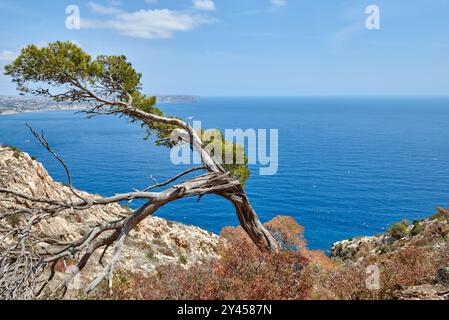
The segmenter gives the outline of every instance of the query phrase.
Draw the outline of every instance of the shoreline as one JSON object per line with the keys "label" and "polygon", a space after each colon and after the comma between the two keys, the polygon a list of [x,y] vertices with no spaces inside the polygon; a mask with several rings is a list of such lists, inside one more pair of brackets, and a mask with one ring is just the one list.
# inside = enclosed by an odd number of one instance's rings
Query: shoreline
{"label": "shoreline", "polygon": [[[79,106],[80,107],[66,108],[51,108],[45,109],[31,110],[19,111],[11,109],[0,109],[0,117],[3,116],[9,116],[27,113],[40,113],[45,112],[66,111],[81,111],[88,108],[89,107]],[[161,101],[160,104],[175,104],[179,102],[165,101]],[[190,104],[193,102],[186,102]],[[2,110],[7,110],[5,111]]]}
{"label": "shoreline", "polygon": [[55,109],[35,110],[17,111],[13,111],[1,112],[0,110],[0,117],[3,116],[7,116],[23,114],[28,113],[42,113],[47,112],[66,111],[80,111],[86,108],[84,107],[77,107],[73,108],[67,108]]}
{"label": "shoreline", "polygon": [[[4,112],[0,109],[0,117],[5,116],[9,116],[21,114],[30,113],[42,113],[46,112],[67,111],[81,111],[88,108],[89,107],[83,107],[79,106],[81,107],[66,108],[54,109],[48,109],[32,110],[20,111],[12,110],[8,109],[8,111]],[[177,102],[162,101],[164,102],[160,102],[160,104],[174,104]]]}

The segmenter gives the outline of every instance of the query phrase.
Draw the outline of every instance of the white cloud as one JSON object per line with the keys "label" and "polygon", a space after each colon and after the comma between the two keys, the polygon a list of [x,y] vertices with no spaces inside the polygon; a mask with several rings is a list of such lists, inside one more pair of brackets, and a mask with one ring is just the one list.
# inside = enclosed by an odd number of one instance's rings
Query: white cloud
{"label": "white cloud", "polygon": [[279,6],[283,6],[287,5],[288,1],[287,3],[287,0],[271,0],[271,3],[274,5]]}
{"label": "white cloud", "polygon": [[199,25],[211,22],[208,18],[187,12],[176,11],[167,9],[141,10],[133,12],[128,12],[112,7],[105,7],[92,2],[88,4],[92,12],[104,15],[110,15],[111,17],[105,20],[93,19],[82,19],[81,24],[81,28],[88,29],[110,29],[118,31],[122,35],[133,37],[148,39],[159,38],[171,38],[175,32],[188,31],[198,27]]}
{"label": "white cloud", "polygon": [[15,59],[17,55],[13,52],[8,50],[2,50],[4,51],[0,51],[0,61],[11,61]]}
{"label": "white cloud", "polygon": [[215,4],[213,0],[193,0],[193,7],[199,10],[212,11],[216,10]]}

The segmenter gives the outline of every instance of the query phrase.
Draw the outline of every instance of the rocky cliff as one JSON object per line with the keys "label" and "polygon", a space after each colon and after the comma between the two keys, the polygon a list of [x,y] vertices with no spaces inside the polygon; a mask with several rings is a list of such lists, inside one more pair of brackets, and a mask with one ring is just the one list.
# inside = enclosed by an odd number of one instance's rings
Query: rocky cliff
{"label": "rocky cliff", "polygon": [[[391,226],[387,233],[369,237],[362,237],[341,241],[333,244],[331,251],[331,257],[340,261],[354,263],[362,265],[368,261],[373,261],[378,264],[384,264],[391,260],[400,261],[406,258],[405,264],[409,263],[417,269],[411,270],[409,274],[430,274],[421,284],[404,288],[398,288],[394,295],[395,299],[410,300],[422,299],[429,300],[449,300],[449,257],[448,253],[449,229],[449,210],[440,208],[437,213],[430,218],[417,221],[411,224],[404,220]],[[403,272],[405,277],[408,272]],[[412,253],[407,256],[406,252]]]}
{"label": "rocky cliff", "polygon": [[[382,291],[376,296],[400,299],[449,299],[449,210],[439,209],[435,215],[428,219],[416,221],[412,224],[401,222],[392,227],[388,233],[370,237],[362,237],[341,241],[334,244],[331,250],[331,260],[320,253],[314,253],[304,249],[303,255],[310,260],[315,267],[313,273],[317,295],[330,298],[341,297],[345,298],[359,295],[363,299],[373,295],[363,296],[366,265],[374,264],[380,267],[382,274]],[[133,274],[142,274],[144,278],[155,273],[158,266],[172,264],[188,268],[196,262],[205,262],[218,257],[217,248],[219,237],[196,227],[174,223],[157,217],[153,217],[145,221],[134,230],[126,243],[117,268]],[[36,197],[43,197],[59,200],[71,198],[75,200],[74,196],[68,187],[52,179],[42,165],[27,154],[11,147],[0,146],[0,188],[7,188]],[[94,226],[104,221],[111,221],[120,216],[132,214],[130,209],[116,204],[105,206],[97,206],[78,213],[68,211],[49,221],[40,223],[34,231],[49,238],[60,240],[75,240],[81,238]],[[35,204],[0,195],[0,213],[21,207],[27,208]],[[95,256],[81,275],[82,285],[101,269]],[[57,267],[58,276],[60,280],[70,268],[71,261],[65,261]],[[98,196],[79,191],[84,198],[94,198]],[[348,294],[343,294],[346,286],[349,286]],[[202,264],[209,272],[208,263]],[[9,221],[12,225],[18,221]]]}
{"label": "rocky cliff", "polygon": [[[218,242],[218,236],[195,227],[172,222],[156,217],[152,217],[138,226],[132,233],[125,245],[118,267],[123,270],[135,273],[152,274],[157,266],[174,262],[188,267],[194,263],[216,257],[216,246]],[[68,199],[74,197],[69,188],[51,178],[42,165],[27,154],[17,149],[5,146],[0,146],[0,188],[6,188],[30,195],[34,197],[45,197],[56,200]],[[47,222],[41,222],[35,231],[48,237],[66,241],[78,239],[85,235],[92,227],[101,222],[113,220],[119,216],[131,214],[131,209],[115,204],[104,206],[97,206],[79,213],[67,212]],[[19,201],[10,197],[0,196],[0,213],[13,208],[28,207],[32,205],[26,201]],[[87,273],[99,270],[99,266],[94,263],[90,263]],[[58,270],[63,273],[70,264],[69,260],[63,265],[59,266]],[[96,196],[83,192],[78,192],[85,198],[93,198]],[[81,275],[88,278],[88,273]]]}
{"label": "rocky cliff", "polygon": [[346,260],[353,260],[362,259],[374,255],[382,255],[389,252],[397,251],[401,249],[413,247],[416,248],[426,248],[437,249],[445,245],[449,238],[449,211],[440,208],[436,214],[430,218],[416,221],[412,224],[408,224],[404,221],[392,226],[399,228],[400,232],[393,229],[386,233],[369,237],[359,237],[334,243],[331,250],[331,257]]}

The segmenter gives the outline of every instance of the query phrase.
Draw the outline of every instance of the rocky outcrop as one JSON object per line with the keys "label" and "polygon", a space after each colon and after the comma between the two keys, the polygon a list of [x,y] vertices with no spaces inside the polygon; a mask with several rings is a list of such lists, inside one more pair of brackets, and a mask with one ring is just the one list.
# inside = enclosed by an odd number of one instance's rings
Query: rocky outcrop
{"label": "rocky outcrop", "polygon": [[402,290],[397,291],[394,295],[396,299],[401,300],[449,300],[449,267],[445,267],[438,270],[434,283],[420,285],[416,286],[412,286]]}
{"label": "rocky outcrop", "polygon": [[449,300],[449,286],[434,285],[430,285],[413,286],[401,291],[398,291],[395,295],[397,300]]}
{"label": "rocky outcrop", "polygon": [[[406,279],[408,275],[408,280],[404,281],[405,285],[398,285],[398,289],[394,288],[391,298],[399,300],[449,300],[449,263],[447,251],[449,236],[449,210],[440,208],[435,215],[427,219],[416,221],[412,224],[402,221],[392,226],[387,233],[369,237],[361,237],[334,243],[331,250],[331,257],[343,264],[354,264],[364,267],[368,264],[384,265],[395,266],[402,265],[402,268],[413,267],[415,270],[400,270]],[[407,256],[407,252],[412,252],[412,256]],[[389,278],[384,275],[384,281]]]}
{"label": "rocky outcrop", "polygon": [[[158,266],[174,262],[188,267],[194,263],[217,257],[216,248],[218,241],[218,236],[196,227],[175,223],[157,217],[153,217],[142,223],[133,231],[125,244],[118,268],[129,272],[149,274],[153,273]],[[56,200],[75,198],[69,188],[60,183],[54,181],[42,165],[27,154],[17,149],[4,146],[0,146],[0,188],[10,189],[36,197],[45,197]],[[131,210],[127,207],[115,204],[104,206],[96,206],[82,212],[65,212],[59,216],[38,225],[35,231],[48,237],[66,241],[79,239],[87,233],[92,227],[101,222],[114,220],[121,216],[131,214]],[[0,212],[20,207],[29,207],[34,204],[0,195]],[[92,262],[87,269],[87,274],[96,271],[100,266]],[[70,265],[70,261],[66,261],[63,265],[59,266],[59,271],[64,272]],[[84,198],[94,198],[98,196],[79,191]]]}
{"label": "rocky outcrop", "polygon": [[343,260],[355,260],[362,259],[371,255],[381,255],[385,253],[392,252],[402,248],[411,247],[429,247],[436,248],[446,243],[449,237],[449,212],[444,209],[438,209],[438,213],[428,219],[417,221],[412,225],[408,226],[404,232],[404,236],[399,237],[388,233],[369,237],[360,237],[341,241],[334,243],[330,252],[331,257]]}
{"label": "rocky outcrop", "polygon": [[360,237],[347,240],[340,241],[333,244],[331,249],[330,254],[332,258],[339,258],[343,260],[353,259],[357,259],[365,256],[369,254],[374,254],[378,253],[386,246],[392,244],[395,240],[391,237],[387,235],[377,235],[379,236],[365,237]]}

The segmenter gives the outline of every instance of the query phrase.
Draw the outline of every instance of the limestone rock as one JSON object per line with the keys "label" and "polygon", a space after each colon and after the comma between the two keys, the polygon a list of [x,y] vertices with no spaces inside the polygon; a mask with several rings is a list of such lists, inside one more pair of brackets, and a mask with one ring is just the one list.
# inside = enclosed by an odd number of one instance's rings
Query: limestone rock
{"label": "limestone rock", "polygon": [[449,235],[449,212],[443,209],[439,209],[439,213],[428,219],[417,222],[414,226],[410,226],[407,236],[399,239],[389,235],[388,233],[367,237],[362,237],[345,240],[334,243],[330,252],[331,257],[343,260],[359,260],[374,255],[380,255],[398,250],[403,248],[412,247],[430,247],[436,250],[447,242]]}
{"label": "limestone rock", "polygon": [[395,295],[398,300],[449,300],[449,286],[429,285],[422,285],[418,286],[410,287],[404,290],[397,292]]}
{"label": "limestone rock", "polygon": [[[153,217],[141,223],[130,235],[124,247],[118,268],[131,272],[150,274],[154,272],[157,266],[174,262],[181,264],[187,268],[194,263],[217,257],[216,246],[218,242],[218,236],[196,227],[175,223],[157,217]],[[76,200],[69,188],[60,183],[54,181],[40,163],[34,160],[26,153],[4,146],[0,146],[0,188],[6,188],[21,192],[36,197],[46,197],[56,200],[69,199]],[[89,231],[91,227],[101,222],[114,220],[121,216],[131,214],[131,209],[115,204],[104,206],[97,206],[82,212],[72,212],[68,210],[56,218],[43,222],[37,226],[36,231],[49,237],[64,240],[72,240],[79,239]],[[29,207],[35,204],[20,200],[19,203],[10,197],[0,195],[0,212],[20,207]],[[100,269],[96,259],[92,259],[84,276],[89,277],[91,273]],[[79,191],[84,198],[94,198],[98,196]],[[62,272],[70,266],[70,260],[63,263]],[[110,257],[111,252],[106,257]]]}

